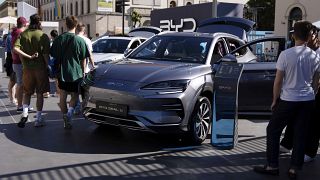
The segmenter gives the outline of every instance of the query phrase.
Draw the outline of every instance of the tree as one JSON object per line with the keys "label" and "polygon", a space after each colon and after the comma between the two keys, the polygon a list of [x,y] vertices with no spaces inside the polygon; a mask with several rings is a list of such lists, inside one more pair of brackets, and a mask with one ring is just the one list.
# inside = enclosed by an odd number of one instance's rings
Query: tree
{"label": "tree", "polygon": [[244,17],[251,20],[256,21],[256,30],[267,31],[273,31],[274,29],[275,9],[275,0],[249,0],[245,6]]}
{"label": "tree", "polygon": [[133,10],[131,14],[131,20],[133,23],[133,27],[136,27],[137,22],[139,22],[139,27],[141,23],[141,19],[143,17],[136,11]]}

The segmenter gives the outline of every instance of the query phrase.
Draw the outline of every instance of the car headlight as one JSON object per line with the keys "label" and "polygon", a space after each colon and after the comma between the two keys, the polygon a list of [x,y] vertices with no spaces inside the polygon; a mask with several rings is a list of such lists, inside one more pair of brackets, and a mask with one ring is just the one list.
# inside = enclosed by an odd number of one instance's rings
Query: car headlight
{"label": "car headlight", "polygon": [[187,88],[190,82],[190,80],[172,80],[170,81],[166,81],[158,82],[146,85],[140,89],[147,90],[156,90],[163,91],[161,90],[167,91],[180,92],[184,92]]}

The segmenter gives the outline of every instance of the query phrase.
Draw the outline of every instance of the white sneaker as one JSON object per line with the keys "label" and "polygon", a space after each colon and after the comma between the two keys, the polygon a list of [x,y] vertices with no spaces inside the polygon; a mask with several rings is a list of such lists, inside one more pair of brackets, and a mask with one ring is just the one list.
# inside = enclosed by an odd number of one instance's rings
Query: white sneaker
{"label": "white sneaker", "polygon": [[41,127],[45,126],[45,122],[43,118],[44,117],[39,117],[41,118],[36,118],[36,119],[34,123],[34,127]]}
{"label": "white sneaker", "polygon": [[281,145],[280,146],[279,151],[283,153],[291,153],[291,150],[290,150],[285,147]]}
{"label": "white sneaker", "polygon": [[304,162],[307,163],[315,160],[315,158],[313,158],[307,155],[304,155]]}

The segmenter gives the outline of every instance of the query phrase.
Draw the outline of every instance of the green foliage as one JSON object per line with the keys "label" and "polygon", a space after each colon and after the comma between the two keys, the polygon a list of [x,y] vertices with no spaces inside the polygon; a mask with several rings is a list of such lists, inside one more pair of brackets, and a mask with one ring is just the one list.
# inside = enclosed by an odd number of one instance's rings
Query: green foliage
{"label": "green foliage", "polygon": [[141,24],[141,20],[142,16],[137,12],[136,11],[132,11],[131,16],[131,20],[133,23],[133,27],[136,27],[137,22],[139,22],[139,26]]}
{"label": "green foliage", "polygon": [[268,31],[273,31],[274,29],[275,9],[275,0],[249,0],[246,5],[247,6],[245,10],[244,17],[251,20],[254,20],[255,14],[256,13],[257,13],[256,16],[257,20],[256,23],[257,30]]}

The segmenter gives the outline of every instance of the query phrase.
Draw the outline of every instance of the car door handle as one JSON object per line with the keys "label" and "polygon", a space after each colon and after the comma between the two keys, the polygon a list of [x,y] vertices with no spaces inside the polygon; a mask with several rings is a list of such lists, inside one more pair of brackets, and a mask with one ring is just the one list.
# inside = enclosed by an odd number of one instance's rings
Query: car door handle
{"label": "car door handle", "polygon": [[275,74],[267,74],[269,75],[264,75],[264,79],[265,78],[275,77],[277,75]]}

